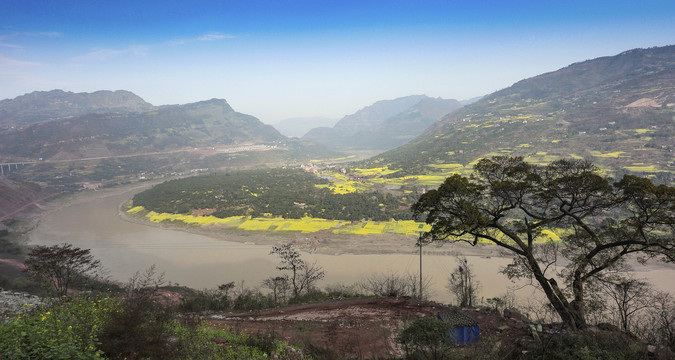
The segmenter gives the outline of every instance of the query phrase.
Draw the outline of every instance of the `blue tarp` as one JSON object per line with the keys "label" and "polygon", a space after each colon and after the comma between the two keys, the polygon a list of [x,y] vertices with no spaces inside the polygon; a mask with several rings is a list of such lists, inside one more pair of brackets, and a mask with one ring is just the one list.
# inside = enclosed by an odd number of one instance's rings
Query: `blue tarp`
{"label": "blue tarp", "polygon": [[448,332],[448,336],[446,341],[450,344],[455,345],[466,345],[478,343],[480,340],[480,332],[478,324],[473,326],[463,326],[454,328]]}
{"label": "blue tarp", "polygon": [[446,343],[454,345],[465,345],[478,343],[480,340],[480,332],[478,322],[467,312],[456,309],[440,312],[436,315],[438,319],[448,324],[450,328],[448,331],[446,338]]}

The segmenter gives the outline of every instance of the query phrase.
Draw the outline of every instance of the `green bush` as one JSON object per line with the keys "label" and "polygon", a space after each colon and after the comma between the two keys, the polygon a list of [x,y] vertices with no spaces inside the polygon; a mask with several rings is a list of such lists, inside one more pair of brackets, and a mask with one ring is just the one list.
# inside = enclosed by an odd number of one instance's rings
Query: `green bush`
{"label": "green bush", "polygon": [[120,304],[116,311],[110,314],[106,320],[100,332],[101,348],[111,359],[134,359],[143,358],[152,359],[161,357],[165,358],[169,355],[177,352],[176,343],[170,336],[169,332],[174,320],[174,313],[170,307],[162,305],[152,297],[152,292],[141,295],[133,294]]}
{"label": "green bush", "polygon": [[76,298],[71,301],[51,307],[39,307],[28,313],[21,315],[0,326],[0,359],[43,359],[47,358],[64,359],[93,359],[98,358],[104,354],[99,348],[98,334],[102,324],[107,315],[115,309],[116,301],[109,298],[94,299],[82,298]]}
{"label": "green bush", "polygon": [[0,360],[35,359],[95,359],[99,358],[118,359],[228,359],[302,359],[306,358],[301,352],[271,336],[263,337],[237,333],[228,329],[213,329],[205,325],[197,318],[185,318],[177,320],[172,308],[162,305],[147,296],[125,299],[80,297],[51,307],[39,307],[0,325]]}
{"label": "green bush", "polygon": [[185,312],[223,311],[231,309],[231,303],[230,299],[219,291],[213,291],[205,290],[203,291],[198,291],[187,296],[183,295],[183,301],[179,307],[179,310]]}
{"label": "green bush", "polygon": [[581,360],[594,360],[598,359],[613,360],[631,360],[644,358],[645,350],[644,346],[628,339],[624,334],[617,332],[570,332],[555,334],[544,338],[539,342],[533,343],[528,350],[524,357],[526,359],[535,359],[566,360],[570,359]]}
{"label": "green bush", "polygon": [[406,354],[407,359],[429,358],[430,359],[445,359],[444,353],[447,349],[446,340],[447,334],[450,329],[450,324],[431,317],[428,317],[415,320],[398,335],[397,340],[402,346]]}

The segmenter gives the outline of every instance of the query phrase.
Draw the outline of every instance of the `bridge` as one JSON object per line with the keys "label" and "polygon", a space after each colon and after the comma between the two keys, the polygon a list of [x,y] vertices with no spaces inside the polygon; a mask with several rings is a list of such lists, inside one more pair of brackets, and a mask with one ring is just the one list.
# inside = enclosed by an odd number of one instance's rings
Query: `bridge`
{"label": "bridge", "polygon": [[0,163],[0,176],[7,175],[14,171],[16,171],[26,166],[26,164],[33,163],[31,162],[17,162],[13,163]]}

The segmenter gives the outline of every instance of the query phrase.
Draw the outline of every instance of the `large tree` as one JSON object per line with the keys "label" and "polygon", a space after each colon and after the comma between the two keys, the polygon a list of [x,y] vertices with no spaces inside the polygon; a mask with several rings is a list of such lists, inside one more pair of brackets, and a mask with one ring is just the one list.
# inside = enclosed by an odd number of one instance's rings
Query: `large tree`
{"label": "large tree", "polygon": [[[615,183],[602,176],[598,168],[586,160],[560,160],[545,166],[538,166],[526,163],[522,157],[496,157],[479,161],[470,177],[455,175],[446,179],[440,187],[423,195],[413,207],[415,219],[424,219],[432,228],[420,235],[420,243],[432,241],[466,242],[475,245],[482,241],[492,243],[505,249],[514,255],[514,262],[504,270],[510,278],[529,277],[535,280],[565,324],[573,329],[586,328],[585,307],[587,286],[624,263],[628,254],[640,253],[642,258],[657,257],[669,261],[675,261],[675,188],[664,185],[655,185],[648,179],[627,175]],[[541,232],[553,228],[563,229],[559,242],[547,242]]]}

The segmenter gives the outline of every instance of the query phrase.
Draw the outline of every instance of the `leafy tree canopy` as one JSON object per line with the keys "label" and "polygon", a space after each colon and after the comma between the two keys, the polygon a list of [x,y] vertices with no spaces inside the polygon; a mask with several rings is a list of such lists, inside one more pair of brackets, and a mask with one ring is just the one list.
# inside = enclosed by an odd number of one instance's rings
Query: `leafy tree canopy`
{"label": "leafy tree canopy", "polygon": [[88,249],[82,249],[66,243],[58,245],[48,246],[39,245],[31,249],[25,262],[27,272],[37,279],[43,282],[47,290],[53,290],[59,298],[65,297],[73,280],[77,276],[88,274],[100,268],[100,261],[95,259]]}
{"label": "leafy tree canopy", "polygon": [[[641,254],[643,258],[656,257],[669,261],[675,261],[675,188],[664,185],[655,185],[648,179],[627,175],[614,184],[601,175],[599,169],[586,160],[560,160],[545,166],[527,164],[522,157],[494,157],[478,161],[473,176],[467,177],[456,175],[448,178],[438,189],[426,192],[413,207],[414,218],[425,220],[433,228],[421,235],[420,241],[464,241],[475,245],[480,241],[487,241],[509,250],[514,256],[514,261],[504,272],[511,278],[531,277],[542,288],[551,304],[566,324],[574,329],[586,327],[585,315],[586,289],[590,283],[622,267],[628,254]],[[552,227],[567,229],[559,241],[537,246],[536,242],[544,230]],[[557,261],[563,257],[568,260],[562,264]]]}

